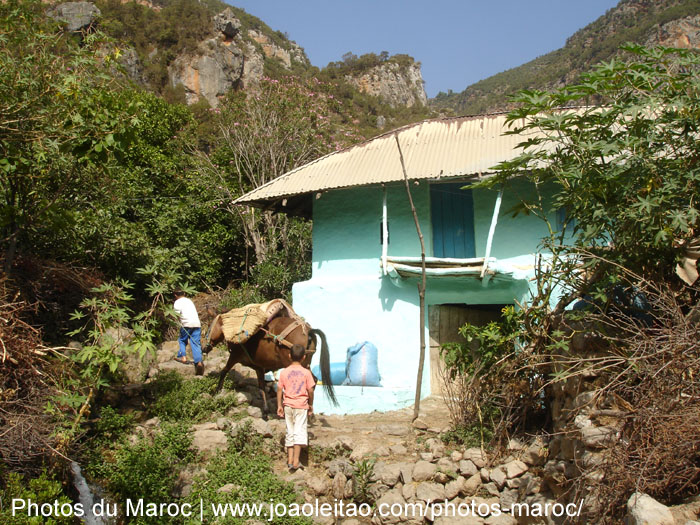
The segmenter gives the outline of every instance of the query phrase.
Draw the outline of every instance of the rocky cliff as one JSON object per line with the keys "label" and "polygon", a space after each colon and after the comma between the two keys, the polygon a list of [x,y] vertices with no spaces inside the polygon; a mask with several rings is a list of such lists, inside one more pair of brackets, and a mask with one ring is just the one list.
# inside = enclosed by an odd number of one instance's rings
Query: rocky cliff
{"label": "rocky cliff", "polygon": [[393,107],[401,106],[412,107],[417,104],[427,105],[427,97],[424,89],[424,85],[419,62],[404,66],[394,62],[387,62],[373,67],[367,71],[345,76],[345,80],[355,87],[361,92],[378,97]]}
{"label": "rocky cliff", "polygon": [[200,43],[195,52],[189,52],[179,55],[168,68],[169,80],[173,87],[184,86],[187,103],[195,103],[201,98],[205,98],[213,108],[217,106],[219,97],[225,95],[229,90],[238,88],[249,89],[254,88],[263,75],[265,59],[277,60],[285,69],[290,69],[293,61],[308,65],[308,60],[302,49],[291,41],[291,51],[278,46],[267,35],[255,30],[248,30],[246,35],[241,32],[241,23],[228,8],[213,18],[213,36]]}
{"label": "rocky cliff", "polygon": [[645,44],[648,45],[660,45],[668,47],[684,48],[689,49],[700,49],[700,14],[691,16],[671,21],[654,27]]}

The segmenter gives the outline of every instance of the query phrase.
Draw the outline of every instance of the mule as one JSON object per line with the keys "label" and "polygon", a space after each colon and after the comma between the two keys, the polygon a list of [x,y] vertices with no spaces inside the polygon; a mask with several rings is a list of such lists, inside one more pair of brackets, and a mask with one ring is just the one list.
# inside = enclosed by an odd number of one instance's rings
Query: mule
{"label": "mule", "polygon": [[[301,344],[307,350],[301,364],[308,369],[316,349],[316,335],[321,340],[320,370],[324,390],[330,401],[337,406],[337,402],[331,380],[329,351],[325,335],[321,330],[312,328],[306,323],[299,322],[289,317],[275,317],[244,343],[233,343],[225,340],[221,315],[217,315],[210,326],[208,342],[203,349],[203,353],[209,353],[214,346],[225,341],[229,351],[229,358],[220,376],[216,391],[220,391],[228,373],[237,362],[255,370],[265,409],[267,412],[267,401],[264,378],[265,373],[287,367],[292,363],[288,349],[294,344]],[[282,339],[278,338],[279,334],[284,334]],[[296,323],[296,327],[291,326]]]}

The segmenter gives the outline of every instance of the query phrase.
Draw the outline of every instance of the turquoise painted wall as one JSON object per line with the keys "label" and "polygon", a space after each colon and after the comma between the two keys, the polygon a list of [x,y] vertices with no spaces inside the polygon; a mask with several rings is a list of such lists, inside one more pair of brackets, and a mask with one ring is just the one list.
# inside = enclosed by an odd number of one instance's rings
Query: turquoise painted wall
{"label": "turquoise painted wall", "polygon": [[[512,209],[522,200],[533,201],[537,198],[533,185],[524,180],[512,181],[503,194],[498,221],[492,244],[491,256],[500,259],[506,259],[536,252],[542,238],[548,235],[547,227],[541,219],[533,215],[520,214],[516,217],[512,217]],[[497,195],[497,190],[476,189],[474,192],[476,249],[477,257],[483,257],[485,253],[486,243]],[[556,226],[556,213],[552,210],[549,214],[549,221]],[[547,195],[545,202],[552,200]]]}
{"label": "turquoise painted wall", "polygon": [[[293,286],[294,309],[327,335],[332,362],[345,362],[347,348],[359,342],[370,341],[379,349],[379,371],[382,377],[382,388],[345,387],[342,391],[340,410],[332,410],[319,395],[317,411],[349,413],[393,409],[412,402],[419,356],[419,302],[415,278],[397,282],[382,274],[380,231],[383,192],[381,187],[364,187],[327,192],[314,202],[312,279]],[[527,279],[511,281],[493,280],[484,285],[478,278],[429,279],[425,305],[454,303],[477,304],[500,304],[526,300],[529,291]],[[534,253],[547,229],[538,218],[530,217],[511,218],[507,212],[528,189],[524,183],[519,183],[514,192],[505,192],[491,256],[505,261],[517,257],[520,265],[533,259],[524,256]],[[390,238],[388,254],[396,256],[420,256],[420,245],[404,186],[400,184],[386,188]],[[474,190],[476,256],[483,256],[497,191]],[[411,184],[412,196],[418,212],[427,254],[432,255],[429,184]],[[422,390],[426,396],[430,391],[427,355]]]}

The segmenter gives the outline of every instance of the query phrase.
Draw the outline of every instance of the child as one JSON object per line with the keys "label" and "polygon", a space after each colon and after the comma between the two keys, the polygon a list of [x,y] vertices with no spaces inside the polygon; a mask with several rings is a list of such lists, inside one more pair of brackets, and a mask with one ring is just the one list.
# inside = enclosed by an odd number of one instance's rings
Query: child
{"label": "child", "polygon": [[300,468],[300,459],[301,447],[308,445],[307,422],[307,414],[313,414],[313,394],[315,386],[315,381],[310,371],[302,366],[301,362],[305,354],[305,350],[303,346],[296,344],[290,349],[291,364],[281,372],[277,390],[277,413],[279,417],[284,417],[287,429],[285,443],[288,458],[287,465],[292,471]]}

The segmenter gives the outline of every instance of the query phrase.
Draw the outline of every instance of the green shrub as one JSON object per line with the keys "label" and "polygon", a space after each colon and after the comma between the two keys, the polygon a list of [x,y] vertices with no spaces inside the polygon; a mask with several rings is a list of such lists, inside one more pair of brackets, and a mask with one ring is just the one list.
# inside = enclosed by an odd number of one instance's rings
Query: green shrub
{"label": "green shrub", "polygon": [[[268,520],[270,504],[283,503],[288,509],[290,504],[299,503],[299,498],[293,484],[280,480],[273,471],[270,451],[265,449],[265,443],[260,435],[252,431],[249,424],[240,426],[229,440],[228,450],[217,455],[206,465],[206,473],[195,479],[192,493],[188,501],[194,506],[198,506],[200,499],[206,501],[204,516],[205,522],[211,519],[211,505],[240,504],[262,504],[262,513],[258,518],[263,521]],[[310,519],[293,516],[275,516],[273,523],[296,525],[311,523]],[[256,516],[248,516],[237,518],[229,516],[224,518],[218,517],[217,523],[222,524],[245,523]],[[218,489],[229,484],[230,491],[220,493]]]}
{"label": "green shrub", "polygon": [[258,452],[264,445],[264,440],[261,435],[253,431],[250,420],[249,420],[238,426],[229,439],[229,450],[238,453],[252,452],[254,454]]}
{"label": "green shrub", "polygon": [[110,406],[103,406],[100,411],[100,416],[95,425],[94,431],[95,439],[102,443],[112,443],[123,438],[130,431],[134,424],[134,417],[130,414],[120,414],[117,410]]}
{"label": "green shrub", "polygon": [[129,414],[121,414],[111,406],[105,406],[100,409],[100,416],[86,441],[86,445],[81,462],[85,464],[85,473],[94,478],[104,478],[110,473],[110,465],[105,460],[104,454],[109,454],[110,450],[123,443],[133,426],[133,416]]}
{"label": "green shrub", "polygon": [[191,439],[184,424],[166,425],[151,440],[146,437],[141,437],[133,444],[123,446],[114,452],[115,460],[110,466],[107,481],[110,489],[122,502],[129,498],[133,500],[143,499],[150,502],[169,502],[180,470],[195,457],[190,449]]}
{"label": "green shrub", "polygon": [[373,497],[370,491],[375,462],[375,459],[365,459],[356,463],[353,474],[353,498],[356,503],[361,504],[366,503],[373,504]]}
{"label": "green shrub", "polygon": [[186,379],[174,371],[159,375],[151,385],[151,392],[155,399],[149,408],[149,413],[160,418],[162,421],[195,423],[207,420],[215,412],[225,414],[231,407],[235,406],[235,397],[229,393],[224,393],[213,396],[212,393],[215,388],[217,379],[208,377],[200,379]]}
{"label": "green shrub", "polygon": [[341,445],[337,443],[334,447],[312,446],[308,448],[309,456],[313,461],[315,463],[319,464],[330,461],[339,457],[348,457],[351,453]]}
{"label": "green shrub", "polygon": [[12,516],[12,499],[19,499],[28,500],[39,505],[47,503],[53,505],[57,501],[59,508],[65,504],[72,505],[70,498],[64,494],[61,482],[44,472],[39,477],[28,480],[16,473],[8,473],[4,480],[4,487],[0,492],[0,523],[11,525],[27,524],[36,525],[43,524],[52,525],[73,523],[73,519],[69,517],[44,517],[40,516],[28,517],[26,513]]}
{"label": "green shrub", "polygon": [[494,430],[492,425],[488,425],[481,426],[478,421],[468,425],[459,425],[440,435],[440,439],[446,444],[455,444],[462,445],[467,448],[482,446],[482,434],[483,436],[483,443],[490,443],[493,437]]}
{"label": "green shrub", "polygon": [[227,295],[223,297],[220,307],[222,310],[226,310],[243,307],[249,304],[254,304],[263,303],[268,300],[258,286],[247,282],[243,282],[236,288],[232,288],[227,291]]}

